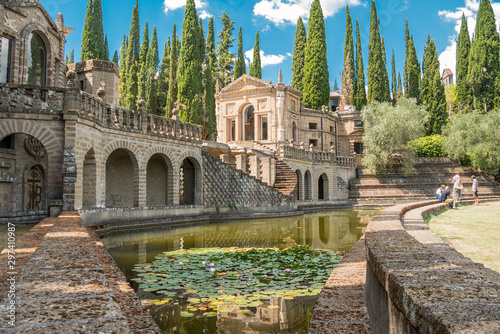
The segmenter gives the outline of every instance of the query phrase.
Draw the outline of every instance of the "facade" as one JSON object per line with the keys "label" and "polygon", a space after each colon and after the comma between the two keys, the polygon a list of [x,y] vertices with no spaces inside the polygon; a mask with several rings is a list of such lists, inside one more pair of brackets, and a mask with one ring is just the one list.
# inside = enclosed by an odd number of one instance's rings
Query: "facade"
{"label": "facade", "polygon": [[442,80],[443,85],[446,87],[453,84],[454,80],[453,76],[453,72],[449,68],[445,68],[443,71],[441,80]]}

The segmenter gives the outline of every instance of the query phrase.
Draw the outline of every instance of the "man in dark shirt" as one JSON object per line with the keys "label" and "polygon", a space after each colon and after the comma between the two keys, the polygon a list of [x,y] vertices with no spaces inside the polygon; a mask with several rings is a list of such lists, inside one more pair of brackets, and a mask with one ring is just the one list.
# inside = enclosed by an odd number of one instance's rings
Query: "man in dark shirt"
{"label": "man in dark shirt", "polygon": [[[452,195],[451,194],[449,190],[449,187],[447,186],[444,188],[446,189],[441,192],[441,201],[444,202],[447,200],[448,196]],[[451,201],[450,205],[453,209],[453,205]]]}

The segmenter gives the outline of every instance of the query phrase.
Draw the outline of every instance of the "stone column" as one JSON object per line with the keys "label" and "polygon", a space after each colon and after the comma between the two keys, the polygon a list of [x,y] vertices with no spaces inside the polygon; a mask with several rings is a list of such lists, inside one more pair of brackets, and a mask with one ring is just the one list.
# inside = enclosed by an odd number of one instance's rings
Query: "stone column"
{"label": "stone column", "polygon": [[261,179],[260,170],[260,161],[259,157],[254,155],[249,158],[250,162],[250,175],[259,180]]}
{"label": "stone column", "polygon": [[263,182],[268,183],[266,184],[271,185],[270,169],[271,165],[270,160],[272,159],[269,157],[263,157],[259,160],[261,161],[262,169],[262,173],[261,177]]}
{"label": "stone column", "polygon": [[285,99],[284,86],[278,86],[277,97],[277,115],[278,137],[278,141],[280,142],[285,140],[285,133],[283,121]]}
{"label": "stone column", "polygon": [[247,157],[245,154],[241,154],[236,156],[236,168],[246,173],[247,171]]}
{"label": "stone column", "polygon": [[220,155],[220,157],[221,161],[227,164],[229,164],[229,155],[227,154],[224,154]]}

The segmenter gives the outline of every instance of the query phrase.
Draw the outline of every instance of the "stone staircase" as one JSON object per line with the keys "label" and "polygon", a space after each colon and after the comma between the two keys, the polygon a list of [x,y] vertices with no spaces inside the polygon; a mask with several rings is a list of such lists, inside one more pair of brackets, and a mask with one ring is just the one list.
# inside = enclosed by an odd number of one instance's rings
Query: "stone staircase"
{"label": "stone staircase", "polygon": [[297,190],[297,186],[298,182],[297,174],[285,163],[279,159],[275,159],[275,169],[276,173],[275,180],[273,187],[280,192],[285,195],[290,195]]}
{"label": "stone staircase", "polygon": [[479,182],[479,197],[483,197],[496,196],[500,195],[500,187],[493,176],[484,175],[476,169],[472,167],[460,166],[458,162],[447,158],[420,158],[414,170],[407,177],[399,166],[390,170],[384,175],[375,175],[368,169],[358,167],[358,178],[350,180],[349,198],[361,201],[368,201],[372,200],[386,202],[396,202],[433,199],[437,188],[442,184],[452,187],[452,179],[456,172],[460,172],[462,182],[464,186],[462,199],[472,198],[471,184],[472,185],[471,175],[475,175]]}

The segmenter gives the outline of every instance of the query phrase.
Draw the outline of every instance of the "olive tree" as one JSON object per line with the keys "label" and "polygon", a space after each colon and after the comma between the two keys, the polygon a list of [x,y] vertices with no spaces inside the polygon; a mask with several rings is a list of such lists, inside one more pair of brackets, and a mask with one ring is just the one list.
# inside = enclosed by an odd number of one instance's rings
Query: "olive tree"
{"label": "olive tree", "polygon": [[485,114],[477,111],[456,116],[453,120],[451,126],[443,131],[444,140],[443,143],[443,150],[449,157],[462,160],[469,158],[472,160],[472,164],[487,174],[497,174],[500,170],[500,111],[491,111]]}
{"label": "olive tree", "polygon": [[424,106],[416,104],[415,100],[406,98],[400,98],[394,106],[388,102],[379,102],[373,101],[363,110],[362,115],[364,123],[364,134],[363,138],[364,152],[363,164],[376,174],[383,174],[391,167],[397,164],[401,163],[404,171],[408,174],[414,167],[416,160],[416,156],[415,151],[408,147],[408,142],[421,137],[425,134],[425,125],[429,117],[429,115]]}

